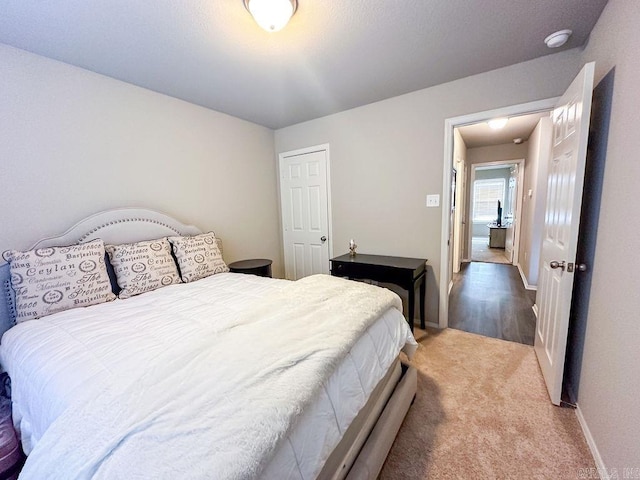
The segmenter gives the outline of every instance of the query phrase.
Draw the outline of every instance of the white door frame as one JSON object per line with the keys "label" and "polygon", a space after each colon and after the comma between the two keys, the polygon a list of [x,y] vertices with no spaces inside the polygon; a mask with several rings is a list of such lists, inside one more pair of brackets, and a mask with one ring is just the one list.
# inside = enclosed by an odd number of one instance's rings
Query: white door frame
{"label": "white door frame", "polygon": [[487,121],[492,118],[535,113],[552,110],[559,98],[558,97],[515,105],[445,119],[444,146],[442,201],[441,255],[440,264],[439,309],[439,328],[448,328],[448,312],[449,302],[448,287],[451,275],[449,267],[449,257],[451,250],[448,244],[449,234],[449,219],[451,207],[450,189],[451,179],[451,170],[453,166],[453,142],[454,128],[466,125]]}
{"label": "white door frame", "polygon": [[[475,164],[471,164],[471,170],[469,184],[469,188],[472,189],[475,180],[476,170],[479,167],[485,167],[505,165],[518,165],[518,187],[521,187],[524,183],[524,159],[514,159],[512,160],[505,160],[479,163]],[[517,265],[517,256],[519,252],[520,228],[521,221],[520,220],[522,201],[521,193],[519,188],[517,194],[514,218],[516,219],[516,226],[514,238],[513,253],[513,259],[511,264]],[[470,220],[467,222],[471,225],[467,241],[467,247],[469,254],[469,259],[471,259],[472,243],[472,232],[473,222]],[[469,212],[470,217],[473,210],[471,203],[473,198],[471,194],[469,198],[470,205]]]}
{"label": "white door frame", "polygon": [[[281,197],[281,185],[280,181],[283,163],[285,158],[300,155],[322,151],[326,153],[326,175],[327,197],[328,245],[329,259],[333,257],[332,213],[331,202],[332,204],[330,165],[330,147],[328,143],[317,145],[289,151],[278,153],[278,175],[277,179],[278,187],[278,195],[280,210],[279,208],[281,240],[281,251],[283,262],[286,262],[284,248],[284,237],[283,208]],[[286,263],[284,267],[286,273]]]}

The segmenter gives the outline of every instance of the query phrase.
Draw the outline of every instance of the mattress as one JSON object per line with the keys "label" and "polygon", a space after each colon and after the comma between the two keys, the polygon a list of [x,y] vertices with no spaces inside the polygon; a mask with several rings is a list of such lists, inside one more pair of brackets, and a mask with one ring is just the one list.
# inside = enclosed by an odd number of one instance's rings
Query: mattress
{"label": "mattress", "polygon": [[[121,384],[136,381],[146,369],[160,361],[170,370],[172,352],[187,343],[197,340],[203,331],[214,334],[221,331],[247,308],[283,288],[287,281],[239,274],[227,273],[212,276],[191,284],[176,285],[128,299],[64,312],[18,325],[3,335],[0,347],[0,362],[12,378],[14,422],[21,437],[25,453],[29,454],[49,428],[68,406],[82,398],[90,398],[115,379]],[[278,448],[263,474],[263,478],[296,479],[315,478],[332,451],[375,387],[384,376],[405,344],[414,342],[400,312],[391,308],[372,324],[330,376],[311,405],[303,413],[286,439]]]}

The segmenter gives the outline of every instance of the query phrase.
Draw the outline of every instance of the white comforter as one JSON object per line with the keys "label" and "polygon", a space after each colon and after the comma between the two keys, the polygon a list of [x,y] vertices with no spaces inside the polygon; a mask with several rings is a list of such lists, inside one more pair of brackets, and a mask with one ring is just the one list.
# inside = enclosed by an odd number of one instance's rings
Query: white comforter
{"label": "white comforter", "polygon": [[[149,295],[84,310],[83,322],[97,320],[90,336],[74,322],[62,321],[55,315],[30,328],[46,339],[39,350],[26,355],[45,355],[55,352],[50,361],[68,361],[66,355],[75,355],[78,342],[96,354],[87,358],[81,375],[69,375],[70,384],[55,380],[60,400],[52,392],[47,378],[36,378],[32,383],[50,396],[41,415],[17,411],[18,421],[39,418],[37,425],[20,424],[37,444],[26,464],[22,478],[253,478],[259,476],[296,421],[355,342],[389,306],[399,307],[397,296],[369,286],[327,277],[317,277],[290,284],[280,281],[268,301],[254,302],[248,309],[212,322],[219,304],[209,305],[202,297],[206,282],[166,288],[182,300],[168,305],[157,295],[159,316],[149,316]],[[0,351],[3,364],[14,378],[21,373],[21,343],[11,340],[28,329],[20,326],[8,333]],[[136,331],[121,339],[119,324],[130,321],[136,325]],[[115,351],[130,358],[125,362],[104,363]],[[18,396],[36,394],[27,387],[14,390]],[[34,409],[33,404],[14,398],[15,403]],[[411,336],[404,324],[405,342],[413,343]],[[77,382],[93,385],[84,391]],[[66,392],[73,391],[77,398],[70,400]],[[137,322],[138,316],[148,317],[147,322]],[[318,299],[317,293],[323,289],[326,293]],[[365,310],[365,317],[354,314]],[[383,296],[371,295],[374,290]]]}

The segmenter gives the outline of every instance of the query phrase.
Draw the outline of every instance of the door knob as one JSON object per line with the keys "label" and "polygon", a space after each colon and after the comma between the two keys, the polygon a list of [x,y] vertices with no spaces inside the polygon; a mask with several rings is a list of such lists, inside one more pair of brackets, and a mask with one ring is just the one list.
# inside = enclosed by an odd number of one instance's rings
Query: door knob
{"label": "door knob", "polygon": [[581,272],[583,272],[587,271],[587,265],[583,263],[576,265],[576,269]]}
{"label": "door knob", "polygon": [[550,268],[554,269],[558,269],[559,268],[562,270],[566,269],[565,268],[565,261],[560,262],[556,261],[551,261],[550,264]]}
{"label": "door knob", "polygon": [[325,242],[327,239],[327,237],[325,236],[323,236],[319,239],[323,242]]}

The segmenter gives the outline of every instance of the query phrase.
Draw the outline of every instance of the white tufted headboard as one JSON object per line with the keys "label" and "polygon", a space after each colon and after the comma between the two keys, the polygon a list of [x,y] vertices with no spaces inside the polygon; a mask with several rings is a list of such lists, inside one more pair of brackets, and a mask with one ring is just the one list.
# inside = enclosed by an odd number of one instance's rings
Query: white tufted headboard
{"label": "white tufted headboard", "polygon": [[[168,215],[148,209],[138,208],[120,208],[97,213],[79,222],[61,235],[45,238],[34,244],[32,248],[42,248],[54,246],[63,246],[86,242],[99,238],[103,239],[106,244],[122,244],[154,239],[174,235],[196,235],[202,233],[200,229],[191,225],[186,225]],[[0,284],[2,291],[0,298],[0,336],[13,325],[13,291],[10,285],[9,265],[1,259],[0,272]],[[222,251],[222,245],[218,239],[220,250]]]}

